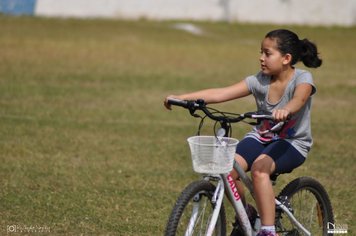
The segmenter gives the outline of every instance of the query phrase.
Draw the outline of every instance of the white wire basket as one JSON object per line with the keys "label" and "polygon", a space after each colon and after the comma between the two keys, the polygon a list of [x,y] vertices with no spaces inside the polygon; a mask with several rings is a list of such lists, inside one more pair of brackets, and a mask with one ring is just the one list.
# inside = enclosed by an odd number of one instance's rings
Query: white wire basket
{"label": "white wire basket", "polygon": [[198,173],[209,174],[221,174],[228,173],[232,170],[236,147],[238,143],[237,139],[225,137],[205,136],[194,136],[187,139],[190,147],[191,154],[193,167],[194,171]]}

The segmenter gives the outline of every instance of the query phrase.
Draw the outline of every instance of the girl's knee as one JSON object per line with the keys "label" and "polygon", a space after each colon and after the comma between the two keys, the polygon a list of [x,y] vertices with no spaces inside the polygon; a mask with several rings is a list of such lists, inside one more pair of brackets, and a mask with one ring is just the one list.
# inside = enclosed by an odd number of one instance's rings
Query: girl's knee
{"label": "girl's knee", "polygon": [[256,179],[256,178],[260,179],[269,178],[270,174],[274,172],[275,166],[273,159],[267,155],[266,155],[262,154],[264,155],[259,156],[253,164],[252,163],[251,172],[252,178]]}
{"label": "girl's knee", "polygon": [[270,175],[270,174],[262,169],[254,168],[252,169],[251,170],[251,175],[253,180],[260,179],[260,180],[264,179],[268,179]]}

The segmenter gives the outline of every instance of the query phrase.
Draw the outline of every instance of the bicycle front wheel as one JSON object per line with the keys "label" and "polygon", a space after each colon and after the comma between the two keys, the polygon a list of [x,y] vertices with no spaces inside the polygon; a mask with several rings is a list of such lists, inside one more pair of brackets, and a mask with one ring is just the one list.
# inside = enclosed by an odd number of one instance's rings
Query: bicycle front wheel
{"label": "bicycle front wheel", "polygon": [[[176,202],[168,221],[165,232],[165,236],[184,235],[205,235],[214,209],[214,205],[211,200],[216,187],[211,183],[204,180],[200,180],[192,183],[185,188]],[[226,235],[226,218],[224,205],[222,204],[213,235]]]}
{"label": "bicycle front wheel", "polygon": [[[334,223],[332,207],[327,193],[323,186],[315,180],[309,177],[300,177],[291,182],[283,189],[279,195],[280,201],[289,208],[298,221],[313,235],[327,236],[332,234],[328,232],[328,224]],[[279,235],[303,235],[288,219],[287,215],[281,210],[279,210],[276,215],[276,225]]]}

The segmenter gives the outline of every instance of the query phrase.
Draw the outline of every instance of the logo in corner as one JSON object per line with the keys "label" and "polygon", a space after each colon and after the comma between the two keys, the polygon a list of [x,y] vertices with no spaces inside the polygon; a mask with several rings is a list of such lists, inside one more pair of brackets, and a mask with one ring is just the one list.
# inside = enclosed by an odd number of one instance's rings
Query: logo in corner
{"label": "logo in corner", "polygon": [[347,224],[337,224],[329,222],[327,224],[327,233],[336,234],[347,234],[348,232],[348,228]]}

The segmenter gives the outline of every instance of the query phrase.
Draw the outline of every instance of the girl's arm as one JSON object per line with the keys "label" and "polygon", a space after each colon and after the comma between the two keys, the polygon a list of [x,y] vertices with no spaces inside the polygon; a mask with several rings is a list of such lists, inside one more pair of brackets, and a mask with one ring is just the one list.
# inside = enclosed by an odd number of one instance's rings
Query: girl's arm
{"label": "girl's arm", "polygon": [[289,116],[294,114],[298,112],[304,105],[310,96],[312,92],[312,85],[306,83],[302,83],[297,86],[294,93],[293,98],[288,102],[286,106],[281,109],[277,109],[273,111],[273,115],[277,121],[281,121],[286,120]]}
{"label": "girl's arm", "polygon": [[214,88],[210,89],[202,90],[195,92],[179,95],[171,95],[166,98],[164,102],[164,106],[165,105],[167,109],[171,109],[170,104],[169,106],[167,102],[169,98],[175,98],[183,100],[193,100],[202,99],[208,104],[215,103],[219,103],[239,98],[246,96],[250,94],[250,92],[245,81],[244,80],[232,85],[227,87],[219,88]]}

